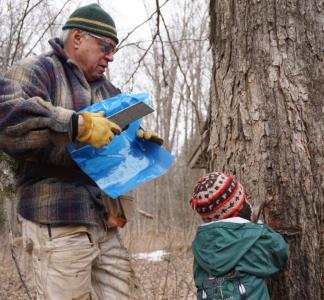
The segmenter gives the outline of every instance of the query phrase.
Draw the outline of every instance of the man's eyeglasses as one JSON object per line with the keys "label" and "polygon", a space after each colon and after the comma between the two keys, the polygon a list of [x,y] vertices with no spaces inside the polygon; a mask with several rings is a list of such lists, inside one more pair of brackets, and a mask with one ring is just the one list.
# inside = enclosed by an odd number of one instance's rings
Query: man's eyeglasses
{"label": "man's eyeglasses", "polygon": [[101,51],[105,53],[107,55],[112,53],[113,55],[116,51],[116,50],[115,46],[108,42],[102,37],[96,35],[92,33],[86,32],[84,32],[88,35],[100,41],[99,44]]}

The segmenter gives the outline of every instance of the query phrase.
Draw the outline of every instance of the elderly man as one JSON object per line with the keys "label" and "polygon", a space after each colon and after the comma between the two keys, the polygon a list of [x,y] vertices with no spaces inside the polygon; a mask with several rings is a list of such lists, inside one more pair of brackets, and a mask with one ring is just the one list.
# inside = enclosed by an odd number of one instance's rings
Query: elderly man
{"label": "elderly man", "polygon": [[[118,125],[106,119],[99,113],[76,113],[87,106],[121,92],[107,80],[104,74],[108,64],[112,62],[118,40],[114,22],[110,15],[95,3],[76,9],[63,26],[63,37],[50,40],[52,52],[21,61],[8,71],[0,86],[0,139],[1,149],[18,160],[17,181],[18,213],[22,222],[24,241],[33,247],[32,253],[37,299],[105,299],[118,300],[139,298],[127,251],[121,244],[117,229],[104,221],[108,211],[102,201],[102,194],[98,188],[74,163],[66,151],[66,145],[76,140],[86,143],[98,148],[110,142],[113,137],[121,131]],[[157,137],[155,133],[140,131],[141,137],[148,139]]]}

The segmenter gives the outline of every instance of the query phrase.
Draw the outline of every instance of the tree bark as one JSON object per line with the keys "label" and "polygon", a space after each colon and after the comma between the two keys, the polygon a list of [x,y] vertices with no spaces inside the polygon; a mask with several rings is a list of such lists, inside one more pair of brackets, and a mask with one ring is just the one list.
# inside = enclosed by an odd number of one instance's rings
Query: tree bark
{"label": "tree bark", "polygon": [[323,61],[324,37],[324,2],[320,0],[263,0],[210,0],[210,40],[213,53],[213,72],[211,96],[211,129],[209,147],[209,168],[215,170],[225,170],[236,176],[246,188],[250,199],[257,208],[264,205],[263,219],[272,227],[283,234],[289,244],[289,260],[284,272],[271,281],[271,291],[272,299],[324,299],[324,255],[323,251],[324,239],[324,177],[323,173],[324,161],[324,103],[323,99],[324,67]]}

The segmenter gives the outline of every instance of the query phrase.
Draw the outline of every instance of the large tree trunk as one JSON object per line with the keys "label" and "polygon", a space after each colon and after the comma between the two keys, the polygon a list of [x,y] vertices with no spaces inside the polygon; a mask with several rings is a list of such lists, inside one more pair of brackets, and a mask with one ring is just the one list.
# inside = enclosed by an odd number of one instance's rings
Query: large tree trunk
{"label": "large tree trunk", "polygon": [[209,147],[210,154],[209,169],[226,170],[238,177],[247,189],[249,197],[256,206],[264,204],[263,217],[268,224],[283,234],[289,244],[289,262],[284,272],[273,279],[271,285],[272,299],[324,299],[323,277],[324,267],[323,238],[324,212],[324,100],[324,69],[323,60],[324,38],[324,2],[320,0],[210,0],[211,31],[210,35],[214,61],[213,70],[211,109],[211,129]]}

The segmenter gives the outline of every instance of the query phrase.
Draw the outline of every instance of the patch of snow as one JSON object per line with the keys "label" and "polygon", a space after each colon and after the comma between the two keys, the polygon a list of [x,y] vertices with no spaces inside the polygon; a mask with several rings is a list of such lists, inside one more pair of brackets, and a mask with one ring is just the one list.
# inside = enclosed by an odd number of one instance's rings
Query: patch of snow
{"label": "patch of snow", "polygon": [[142,253],[137,253],[132,256],[136,259],[139,259],[156,262],[161,261],[164,256],[168,253],[163,250],[157,250],[157,251]]}

